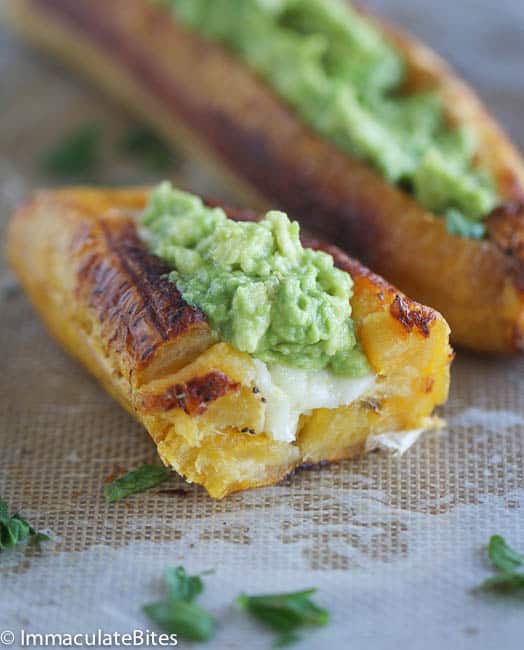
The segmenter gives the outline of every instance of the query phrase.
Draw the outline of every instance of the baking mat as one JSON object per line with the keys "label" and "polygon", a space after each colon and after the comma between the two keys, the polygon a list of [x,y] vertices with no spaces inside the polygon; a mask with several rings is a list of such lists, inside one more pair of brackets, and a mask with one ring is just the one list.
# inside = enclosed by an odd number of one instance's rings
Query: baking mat
{"label": "baking mat", "polygon": [[[491,534],[502,533],[516,547],[524,550],[524,360],[491,360],[460,353],[453,367],[451,400],[442,412],[450,425],[443,431],[427,435],[401,459],[379,454],[319,470],[302,471],[278,486],[235,495],[221,502],[211,501],[203,491],[174,477],[160,489],[108,506],[101,495],[105,477],[157,459],[148,435],[101,390],[93,380],[50,339],[4,265],[0,273],[0,347],[3,365],[0,382],[0,495],[39,529],[49,530],[54,541],[37,548],[19,548],[0,557],[0,630],[43,632],[123,632],[154,627],[142,614],[141,605],[161,598],[163,567],[181,563],[194,572],[213,568],[202,601],[220,620],[212,648],[269,648],[272,636],[236,612],[231,603],[239,591],[262,592],[318,586],[318,601],[330,609],[333,619],[329,627],[304,633],[302,648],[409,649],[521,649],[524,645],[524,606],[522,601],[473,594],[470,590],[490,574],[482,549]],[[58,138],[86,120],[103,124],[106,134],[102,167],[90,181],[111,184],[155,181],[158,177],[116,154],[111,142],[130,125],[126,116],[64,70],[21,46],[4,31],[0,32],[0,216],[3,229],[10,212],[33,187],[55,183],[40,171],[38,163],[43,151]],[[524,7],[520,1],[407,2],[385,1],[371,3],[433,44],[473,81],[520,145],[524,145]],[[181,157],[172,170],[177,179],[197,191],[233,199],[212,173]]]}

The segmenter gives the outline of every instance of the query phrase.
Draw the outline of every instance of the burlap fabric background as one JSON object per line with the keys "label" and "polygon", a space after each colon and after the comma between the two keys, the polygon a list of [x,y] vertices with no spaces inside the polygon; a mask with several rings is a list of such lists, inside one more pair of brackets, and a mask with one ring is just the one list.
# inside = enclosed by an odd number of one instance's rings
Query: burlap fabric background
{"label": "burlap fabric background", "polygon": [[[155,460],[155,451],[146,434],[47,335],[5,267],[1,272],[0,495],[39,528],[50,530],[54,541],[41,549],[20,549],[0,557],[0,629],[57,632],[127,631],[151,626],[141,612],[141,605],[161,596],[161,573],[167,564],[183,563],[191,570],[215,569],[202,601],[221,621],[213,648],[268,648],[271,636],[235,612],[230,603],[240,590],[259,592],[318,586],[318,600],[331,609],[334,621],[327,628],[305,634],[303,648],[397,649],[523,649],[524,645],[524,606],[522,601],[472,594],[471,589],[490,574],[481,549],[492,533],[502,533],[517,547],[524,549],[524,360],[494,360],[459,354],[454,366],[451,399],[442,412],[450,425],[443,432],[427,435],[401,459],[378,454],[322,470],[304,471],[279,486],[233,496],[222,502],[212,502],[202,491],[175,478],[161,489],[107,507],[102,497],[103,480],[113,472]],[[13,38],[0,31],[0,215],[3,226],[13,208],[35,186],[49,184],[35,163],[42,150],[65,132],[88,119],[106,124],[106,133],[119,133],[129,122],[124,115],[61,68],[19,45]],[[522,147],[524,142],[524,8],[522,1],[463,0],[459,2],[375,0],[374,5],[429,41],[473,81]],[[103,169],[97,176],[108,183],[154,180],[135,166],[115,156],[107,144]],[[227,194],[213,179],[212,169],[205,173],[183,160],[175,173],[196,190]]]}

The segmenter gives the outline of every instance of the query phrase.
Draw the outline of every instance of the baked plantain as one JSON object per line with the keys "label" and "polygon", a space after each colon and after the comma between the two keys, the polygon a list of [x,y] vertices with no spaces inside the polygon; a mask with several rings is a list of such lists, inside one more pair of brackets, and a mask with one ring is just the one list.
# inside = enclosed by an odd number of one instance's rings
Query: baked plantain
{"label": "baked plantain", "polygon": [[369,17],[406,61],[406,87],[410,92],[429,89],[441,96],[449,124],[467,126],[476,138],[475,160],[490,172],[497,189],[498,207],[486,220],[487,236],[481,241],[449,234],[443,219],[425,209],[409,194],[387,181],[368,164],[339,149],[311,129],[271,88],[229,51],[183,26],[159,4],[148,0],[8,0],[12,22],[35,43],[41,44],[84,72],[175,141],[183,140],[200,157],[211,157],[257,208],[279,205],[330,240],[334,240],[412,296],[440,310],[451,324],[453,340],[458,344],[482,351],[509,353],[524,349],[524,164],[520,156],[474,94],[435,53],[374,17]]}
{"label": "baked plantain", "polygon": [[[331,254],[337,266],[353,278],[352,315],[358,340],[374,375],[373,382],[351,404],[332,409],[319,407],[301,415],[292,441],[280,441],[263,429],[269,405],[253,357],[216,338],[204,313],[186,302],[175,284],[169,281],[163,261],[148,252],[137,230],[137,216],[143,213],[149,195],[146,191],[72,189],[39,193],[15,214],[8,231],[8,254],[11,265],[51,333],[98,378],[105,388],[148,429],[164,462],[191,481],[203,485],[212,497],[221,498],[238,490],[275,483],[300,465],[348,459],[380,445],[412,440],[419,430],[439,425],[431,411],[447,399],[451,353],[448,324],[437,312],[414,302],[337,249],[313,240],[303,244]],[[230,212],[232,218],[245,218],[241,213]]]}

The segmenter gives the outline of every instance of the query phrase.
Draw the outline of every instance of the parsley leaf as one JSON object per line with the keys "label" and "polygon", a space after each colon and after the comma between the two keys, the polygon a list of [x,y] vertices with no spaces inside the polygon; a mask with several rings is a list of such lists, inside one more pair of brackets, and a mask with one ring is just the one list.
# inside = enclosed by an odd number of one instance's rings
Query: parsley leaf
{"label": "parsley leaf", "polygon": [[166,570],[165,575],[165,581],[168,587],[171,598],[177,600],[183,600],[191,603],[204,589],[203,582],[200,576],[188,576],[183,566],[180,566],[175,568],[171,567]]}
{"label": "parsley leaf", "polygon": [[144,465],[140,467],[104,486],[104,495],[107,503],[112,503],[118,501],[128,496],[143,492],[164,482],[170,477],[171,471],[163,466],[157,465]]}
{"label": "parsley leaf", "polygon": [[66,136],[42,157],[42,167],[48,173],[59,176],[71,176],[85,173],[93,170],[99,159],[99,147],[102,135],[102,128],[97,124],[89,123],[81,126]]}
{"label": "parsley leaf", "polygon": [[31,536],[31,527],[28,523],[18,515],[16,513],[14,516],[4,520],[0,524],[0,551],[11,548]]}
{"label": "parsley leaf", "polygon": [[519,593],[521,590],[524,595],[524,573],[516,572],[503,572],[484,581],[481,585],[482,589],[511,593]]}
{"label": "parsley leaf", "polygon": [[493,535],[490,539],[488,546],[488,557],[491,563],[499,573],[483,582],[480,589],[491,590],[515,594],[524,594],[524,571],[517,571],[517,569],[524,566],[524,557],[508,545],[501,535]]}
{"label": "parsley leaf", "polygon": [[177,156],[171,147],[154,131],[147,126],[139,125],[135,125],[128,129],[122,138],[119,143],[119,147],[122,152],[134,158],[138,159],[149,169],[153,171],[162,171],[169,167],[171,164],[176,162]]}
{"label": "parsley leaf", "polygon": [[204,641],[211,639],[214,633],[215,620],[210,613],[192,601],[202,592],[204,587],[200,576],[188,576],[184,568],[180,566],[175,568],[167,568],[165,575],[165,581],[168,588],[168,595],[165,600],[143,606],[143,610],[149,618],[155,622],[166,632],[170,634],[177,634],[189,640]]}
{"label": "parsley leaf", "polygon": [[501,535],[493,535],[490,539],[488,547],[488,555],[489,559],[495,568],[503,572],[511,572],[524,564],[524,557],[510,547]]}
{"label": "parsley leaf", "polygon": [[154,603],[144,606],[143,610],[149,618],[159,625],[163,630],[169,634],[176,634],[189,640],[200,641],[207,641],[212,638],[214,631],[214,618],[208,612],[196,604],[178,600],[167,599],[167,600]]}
{"label": "parsley leaf", "polygon": [[277,648],[297,641],[299,637],[295,633],[298,628],[305,625],[320,626],[326,625],[329,620],[329,612],[312,601],[310,597],[315,593],[317,589],[311,589],[299,592],[271,595],[249,596],[242,593],[237,599],[237,604],[265,624],[280,634],[273,645]]}
{"label": "parsley leaf", "polygon": [[31,538],[31,542],[37,544],[49,540],[48,536],[42,533],[37,533],[28,522],[17,514],[10,517],[7,504],[0,498],[0,551],[12,548],[19,543]]}

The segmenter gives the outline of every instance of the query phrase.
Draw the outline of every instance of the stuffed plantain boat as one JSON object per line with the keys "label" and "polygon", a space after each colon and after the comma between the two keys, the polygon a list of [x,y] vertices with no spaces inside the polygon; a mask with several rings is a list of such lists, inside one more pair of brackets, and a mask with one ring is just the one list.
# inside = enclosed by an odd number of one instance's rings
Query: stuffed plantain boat
{"label": "stuffed plantain boat", "polygon": [[415,298],[440,310],[450,323],[454,342],[478,350],[509,353],[524,349],[524,161],[470,89],[431,50],[341,0],[246,0],[240,4],[229,0],[7,0],[13,22],[21,32],[78,68],[174,140],[185,142],[192,152],[218,165],[258,209],[278,205],[327,238],[332,239]]}
{"label": "stuffed plantain boat", "polygon": [[13,217],[8,233],[8,254],[11,265],[50,331],[149,432],[164,463],[219,498],[245,488],[274,484],[299,466],[349,458],[382,446],[403,451],[423,430],[440,424],[431,411],[447,399],[451,353],[448,325],[438,313],[414,302],[337,249],[316,241],[299,241],[298,225],[275,211],[256,223],[249,214],[210,207],[197,198],[162,184],[155,192],[76,189],[39,193]]}

